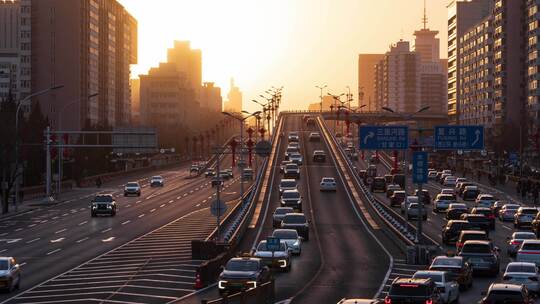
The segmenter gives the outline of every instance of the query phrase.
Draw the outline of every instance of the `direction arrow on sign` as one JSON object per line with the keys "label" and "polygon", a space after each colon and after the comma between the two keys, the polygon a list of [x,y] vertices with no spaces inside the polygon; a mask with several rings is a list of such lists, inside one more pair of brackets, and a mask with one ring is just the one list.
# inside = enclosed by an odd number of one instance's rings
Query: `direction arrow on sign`
{"label": "direction arrow on sign", "polygon": [[435,126],[434,131],[435,131],[434,138],[434,149],[439,150],[484,150],[484,127],[480,125],[446,125],[444,126]]}
{"label": "direction arrow on sign", "polygon": [[401,150],[409,148],[408,135],[408,126],[361,126],[359,130],[359,141],[360,149],[366,150]]}

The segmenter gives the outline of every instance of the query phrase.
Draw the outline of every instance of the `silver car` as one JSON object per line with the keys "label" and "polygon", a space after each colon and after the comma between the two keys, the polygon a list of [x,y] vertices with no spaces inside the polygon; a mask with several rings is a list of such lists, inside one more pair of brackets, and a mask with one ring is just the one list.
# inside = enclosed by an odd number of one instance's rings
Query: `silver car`
{"label": "silver car", "polygon": [[281,222],[286,214],[295,212],[293,208],[291,207],[279,207],[274,211],[273,218],[273,228],[280,227],[281,223]]}
{"label": "silver car", "polygon": [[538,268],[535,263],[523,262],[510,262],[507,266],[503,278],[504,283],[507,283],[521,285],[525,285],[529,291],[533,292],[537,294],[540,293],[540,276]]}
{"label": "silver car", "polygon": [[451,279],[449,273],[445,271],[440,271],[429,270],[425,271],[416,271],[413,276],[413,278],[424,279],[430,278],[435,282],[436,286],[440,293],[441,300],[446,304],[452,303],[456,303],[458,301],[460,293],[459,290],[459,285],[456,281]]}
{"label": "silver car", "polygon": [[507,254],[510,256],[514,256],[518,253],[517,252],[524,240],[533,240],[537,239],[535,233],[531,232],[514,232],[511,237],[508,238],[507,249]]}
{"label": "silver car", "polygon": [[336,181],[334,177],[324,177],[321,179],[320,186],[320,191],[336,191],[337,189]]}
{"label": "silver car", "polygon": [[516,204],[504,204],[500,210],[499,209],[498,216],[499,220],[504,221],[513,221],[515,215],[520,207],[520,205]]}
{"label": "silver car", "polygon": [[302,165],[303,163],[303,158],[301,154],[299,153],[293,153],[289,155],[289,160],[298,165]]}
{"label": "silver car", "polygon": [[298,232],[294,229],[277,229],[273,232],[272,236],[276,238],[279,238],[280,240],[285,242],[290,250],[294,255],[300,255],[301,253],[302,238],[298,235]]}
{"label": "silver car", "polygon": [[0,288],[4,289],[11,292],[15,289],[20,289],[21,274],[20,267],[16,262],[13,257],[0,257]]}
{"label": "silver car", "polygon": [[281,196],[285,190],[297,190],[297,183],[295,179],[282,179],[280,182],[279,187],[279,192]]}
{"label": "silver car", "polygon": [[416,196],[407,196],[405,200],[401,203],[401,213],[405,213],[408,209],[408,206],[412,203],[418,203],[419,201],[418,197]]}
{"label": "silver car", "polygon": [[422,212],[420,214],[420,204],[418,203],[412,203],[408,205],[406,213],[407,219],[409,220],[413,218],[418,219],[418,218],[420,215],[421,214],[423,220],[427,220],[427,208],[422,208]]}

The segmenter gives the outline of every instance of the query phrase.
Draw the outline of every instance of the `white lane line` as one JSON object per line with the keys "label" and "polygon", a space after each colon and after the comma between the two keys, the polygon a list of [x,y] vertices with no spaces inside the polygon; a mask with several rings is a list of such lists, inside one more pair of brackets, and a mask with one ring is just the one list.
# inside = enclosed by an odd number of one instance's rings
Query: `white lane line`
{"label": "white lane line", "polygon": [[112,228],[108,228],[102,231],[101,232],[101,233],[105,233],[112,230]]}
{"label": "white lane line", "polygon": [[195,206],[198,207],[202,204],[199,203]]}
{"label": "white lane line", "polygon": [[175,201],[171,200],[167,203],[173,203]]}
{"label": "white lane line", "polygon": [[164,204],[163,204],[158,207],[162,208],[166,205]]}
{"label": "white lane line", "polygon": [[81,226],[87,223],[88,223],[88,221],[84,221],[80,223],[79,222],[78,226]]}
{"label": "white lane line", "polygon": [[80,243],[85,241],[89,239],[90,238],[86,237],[82,239],[76,241],[76,243]]}
{"label": "white lane line", "polygon": [[0,249],[0,253],[2,253],[8,250],[6,249],[2,249],[1,251]]}
{"label": "white lane line", "polygon": [[0,234],[0,236],[6,236],[8,233],[7,232],[5,233]]}
{"label": "white lane line", "polygon": [[141,218],[145,216],[145,214],[142,214],[137,217],[140,218]]}
{"label": "white lane line", "polygon": [[102,242],[109,242],[114,240],[116,238],[114,237],[110,237],[106,239],[102,239]]}
{"label": "white lane line", "polygon": [[125,206],[126,208],[132,206],[129,204]]}
{"label": "white lane line", "polygon": [[61,251],[60,247],[59,249],[54,250],[47,253],[46,255],[50,255],[55,253]]}
{"label": "white lane line", "polygon": [[55,220],[59,218],[60,217],[56,216],[51,219]]}
{"label": "white lane line", "polygon": [[51,243],[55,243],[62,242],[65,238],[63,237],[61,238],[50,240]]}
{"label": "white lane line", "polygon": [[185,193],[184,192],[183,197],[185,197],[189,194]]}
{"label": "white lane line", "polygon": [[189,193],[191,194],[195,191],[192,190],[190,190]]}
{"label": "white lane line", "polygon": [[27,228],[31,228],[37,225],[35,224],[31,224],[27,226],[29,227]]}
{"label": "white lane line", "polygon": [[21,267],[27,264],[27,262],[23,262],[18,265]]}
{"label": "white lane line", "polygon": [[150,212],[151,213],[155,211],[156,211],[155,207],[154,209],[151,209]]}
{"label": "white lane line", "polygon": [[64,214],[61,215],[63,216],[68,216],[69,214],[68,213],[64,213]]}
{"label": "white lane line", "polygon": [[44,223],[48,222],[48,220],[44,220],[39,223]]}
{"label": "white lane line", "polygon": [[124,222],[123,221],[122,225],[125,225],[131,222],[132,221],[128,220]]}
{"label": "white lane line", "polygon": [[143,201],[139,200],[135,202],[137,204],[142,202]]}
{"label": "white lane line", "polygon": [[211,196],[210,196],[206,199],[211,199],[213,197]]}
{"label": "white lane line", "polygon": [[181,199],[181,196],[179,196],[175,198],[178,200]]}
{"label": "white lane line", "polygon": [[6,242],[8,244],[15,243],[23,239],[18,238],[20,239],[12,239]]}
{"label": "white lane line", "polygon": [[23,229],[23,228],[19,228],[14,231],[17,232],[24,230]]}
{"label": "white lane line", "polygon": [[40,240],[40,238],[35,238],[35,239],[27,241],[26,244],[29,244],[34,242]]}
{"label": "white lane line", "polygon": [[81,211],[85,211],[87,209],[83,208],[78,209]]}
{"label": "white lane line", "polygon": [[513,230],[511,228],[505,225],[502,225],[502,227],[510,231]]}
{"label": "white lane line", "polygon": [[200,189],[198,188],[193,189],[196,191],[197,191]]}
{"label": "white lane line", "polygon": [[202,203],[206,203],[208,201],[206,199],[202,201]]}
{"label": "white lane line", "polygon": [[55,234],[57,234],[67,231],[67,229],[65,228],[60,230],[55,232]]}

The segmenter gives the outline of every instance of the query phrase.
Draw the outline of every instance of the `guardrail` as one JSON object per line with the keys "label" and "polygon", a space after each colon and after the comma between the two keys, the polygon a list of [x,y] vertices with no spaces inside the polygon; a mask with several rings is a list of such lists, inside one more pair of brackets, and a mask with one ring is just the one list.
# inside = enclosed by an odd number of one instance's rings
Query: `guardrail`
{"label": "guardrail", "polygon": [[[402,242],[403,242],[405,246],[410,246],[414,245],[416,231],[416,227],[415,227],[391,208],[373,196],[361,178],[356,170],[354,170],[354,165],[348,156],[347,157],[341,146],[333,134],[329,131],[325,121],[321,119],[321,128],[330,135],[333,143],[337,148],[342,158],[346,160],[347,165],[347,169],[359,187],[361,192],[379,216]],[[436,243],[425,234],[423,234],[422,244],[431,245],[436,245]]]}

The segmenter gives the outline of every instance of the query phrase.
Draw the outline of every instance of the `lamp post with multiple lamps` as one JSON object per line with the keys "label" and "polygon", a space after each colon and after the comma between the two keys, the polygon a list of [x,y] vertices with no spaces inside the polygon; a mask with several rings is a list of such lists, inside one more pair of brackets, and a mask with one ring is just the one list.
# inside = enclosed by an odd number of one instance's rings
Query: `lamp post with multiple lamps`
{"label": "lamp post with multiple lamps", "polygon": [[323,108],[323,88],[324,90],[327,86],[326,84],[322,86],[316,86],[314,87],[320,89],[320,110],[322,114]]}

